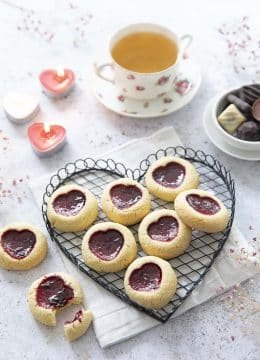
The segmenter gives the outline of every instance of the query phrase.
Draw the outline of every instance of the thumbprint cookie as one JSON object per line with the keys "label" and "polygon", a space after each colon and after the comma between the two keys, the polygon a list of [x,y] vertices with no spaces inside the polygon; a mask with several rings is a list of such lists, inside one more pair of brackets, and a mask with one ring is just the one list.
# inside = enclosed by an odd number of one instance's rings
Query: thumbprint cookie
{"label": "thumbprint cookie", "polygon": [[83,335],[88,329],[92,321],[93,315],[92,317],[92,312],[88,310],[80,309],[82,310],[77,311],[72,321],[66,321],[64,324],[64,329],[65,337],[66,337],[68,341],[73,341],[77,339]]}
{"label": "thumbprint cookie", "polygon": [[151,203],[150,196],[146,188],[145,188],[139,183],[135,181],[130,179],[123,178],[114,181],[109,184],[105,189],[102,195],[102,204],[103,210],[109,219],[115,222],[125,225],[132,225],[137,223],[141,221],[144,216],[150,211]]}
{"label": "thumbprint cookie", "polygon": [[137,245],[133,234],[128,228],[120,224],[111,222],[102,222],[104,223],[99,223],[91,227],[86,233],[83,239],[82,246],[82,255],[86,265],[99,272],[116,272],[125,268],[134,260],[137,255]]}
{"label": "thumbprint cookie", "polygon": [[74,231],[72,232],[82,231],[89,227],[95,220],[98,214],[98,203],[94,195],[89,190],[84,187],[76,185],[64,185],[56,190],[49,199],[47,210],[47,215],[50,222],[55,228],[61,231],[67,232]]}
{"label": "thumbprint cookie", "polygon": [[154,256],[146,256],[137,259],[129,266],[125,274],[124,281],[125,291],[130,299],[138,304],[147,308],[161,308],[169,303],[176,291],[177,283],[177,278],[175,273],[170,264],[166,261]]}
{"label": "thumbprint cookie", "polygon": [[211,192],[197,189],[194,189],[185,191],[178,195],[175,201],[175,209],[177,213],[184,223],[192,228],[209,233],[215,233],[223,230],[226,228],[229,218],[228,212],[225,206],[218,198],[214,196]]}
{"label": "thumbprint cookie", "polygon": [[170,259],[183,254],[190,244],[192,233],[191,228],[187,227],[174,210],[163,209],[152,212],[145,217],[140,224],[138,234],[140,243],[143,250],[149,255],[153,255],[165,259]]}
{"label": "thumbprint cookie", "polygon": [[34,282],[29,289],[28,300],[30,310],[35,319],[44,324],[50,326],[56,326],[56,313],[73,304],[80,304],[83,300],[83,293],[80,285],[77,280],[65,273],[58,272],[45,275]]}
{"label": "thumbprint cookie", "polygon": [[148,189],[154,196],[159,198],[165,201],[174,201],[177,195],[183,191],[193,188],[197,188],[199,181],[199,176],[194,166],[188,161],[184,159],[176,157],[169,156],[163,157],[158,160],[150,166],[146,174],[145,179],[146,185]]}
{"label": "thumbprint cookie", "polygon": [[17,223],[8,225],[0,230],[0,267],[10,270],[28,270],[36,266],[43,261],[47,252],[47,242],[43,233],[37,227],[24,223]]}

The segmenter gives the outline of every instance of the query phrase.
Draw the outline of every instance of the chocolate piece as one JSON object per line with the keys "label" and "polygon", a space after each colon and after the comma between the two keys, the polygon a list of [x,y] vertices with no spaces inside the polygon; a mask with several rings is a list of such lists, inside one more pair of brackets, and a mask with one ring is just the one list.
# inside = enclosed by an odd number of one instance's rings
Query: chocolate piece
{"label": "chocolate piece", "polygon": [[172,216],[164,216],[160,218],[159,218],[157,222],[154,222],[150,224],[147,230],[147,232],[151,239],[158,241],[166,242],[169,241],[173,240],[177,235],[179,230],[179,224],[176,218]]}
{"label": "chocolate piece", "polygon": [[148,263],[143,265],[138,269],[135,269],[131,274],[129,279],[129,283],[132,288],[137,291],[149,291],[154,290],[159,288],[161,281],[162,277],[162,273],[161,268],[156,264],[152,263]]}
{"label": "chocolate piece", "polygon": [[251,113],[251,106],[247,103],[241,99],[237,96],[233,94],[229,94],[227,97],[227,98],[230,103],[235,105],[242,113],[249,114]]}
{"label": "chocolate piece", "polygon": [[236,137],[242,140],[251,141],[260,141],[260,127],[258,123],[254,121],[248,121],[243,124],[237,129]]}
{"label": "chocolate piece", "polygon": [[45,308],[55,308],[64,307],[74,296],[74,292],[72,288],[64,283],[64,281],[61,277],[57,276],[49,276],[42,281],[39,285],[37,289],[36,297],[38,305]]}
{"label": "chocolate piece", "polygon": [[36,238],[34,233],[32,231],[28,230],[16,231],[18,230],[8,230],[2,234],[1,240],[1,244],[3,248],[12,258],[20,260],[28,256],[31,252],[34,247],[36,242]]}
{"label": "chocolate piece", "polygon": [[142,196],[142,192],[137,186],[133,185],[126,185],[120,184],[112,187],[110,191],[110,196],[113,203],[120,210],[128,208],[132,206],[140,200]]}
{"label": "chocolate piece", "polygon": [[253,102],[258,98],[260,97],[260,84],[254,84],[252,85],[244,86],[239,89],[239,95],[238,95],[242,100],[246,102],[250,105],[252,106]]}
{"label": "chocolate piece", "polygon": [[65,216],[73,216],[77,215],[84,206],[86,202],[86,199],[85,194],[78,190],[73,190],[69,192],[58,196],[54,199],[53,204],[52,204],[55,211],[59,214]]}
{"label": "chocolate piece", "polygon": [[184,180],[185,174],[185,167],[182,165],[176,162],[170,162],[164,166],[161,166],[157,168],[153,171],[152,176],[155,181],[163,186],[171,188],[176,188],[180,186]]}
{"label": "chocolate piece", "polygon": [[220,207],[218,203],[212,198],[207,196],[202,196],[195,194],[189,194],[191,195],[187,195],[186,199],[188,203],[192,208],[201,213],[205,215],[213,215],[217,213],[220,209]]}
{"label": "chocolate piece", "polygon": [[98,231],[93,234],[90,238],[89,243],[89,247],[92,252],[99,258],[106,261],[113,260],[118,254],[122,248],[124,243],[124,239],[122,235],[119,231],[110,229],[112,230],[102,231]]}
{"label": "chocolate piece", "polygon": [[253,103],[252,108],[252,112],[254,119],[257,119],[255,120],[260,121],[260,98],[259,98]]}
{"label": "chocolate piece", "polygon": [[224,130],[228,132],[229,134],[233,134],[243,122],[247,121],[246,120],[245,116],[238,110],[234,104],[230,104],[218,117],[218,121]]}

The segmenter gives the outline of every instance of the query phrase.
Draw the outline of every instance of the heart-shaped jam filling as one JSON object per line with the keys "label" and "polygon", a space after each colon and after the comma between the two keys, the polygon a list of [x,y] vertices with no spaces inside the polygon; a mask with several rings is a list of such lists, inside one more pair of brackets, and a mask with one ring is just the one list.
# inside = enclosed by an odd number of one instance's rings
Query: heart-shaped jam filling
{"label": "heart-shaped jam filling", "polygon": [[147,230],[147,232],[151,239],[158,241],[167,242],[172,240],[177,236],[179,229],[179,224],[176,218],[172,216],[164,216],[160,218],[157,221],[150,224]]}
{"label": "heart-shaped jam filling", "polygon": [[98,231],[93,234],[90,238],[89,243],[89,247],[92,252],[93,253],[99,258],[106,261],[113,260],[118,254],[123,246],[124,242],[124,239],[122,235],[119,231],[110,229],[112,230],[102,231]]}
{"label": "heart-shaped jam filling", "polygon": [[2,246],[5,251],[12,257],[19,260],[24,258],[28,256],[31,252],[35,245],[36,241],[36,237],[34,233],[32,231],[28,230],[16,231],[18,230],[9,230],[2,234],[1,241]]}
{"label": "heart-shaped jam filling", "polygon": [[42,307],[47,308],[55,308],[64,307],[74,296],[74,292],[72,288],[64,283],[64,281],[61,277],[53,275],[45,278],[39,285],[37,289],[36,300],[37,298],[37,304]]}
{"label": "heart-shaped jam filling", "polygon": [[207,196],[202,196],[195,194],[191,194],[186,196],[186,199],[189,205],[195,210],[205,215],[213,215],[217,213],[220,209],[220,207],[218,203],[212,198]]}
{"label": "heart-shaped jam filling", "polygon": [[132,288],[137,291],[149,291],[154,290],[159,288],[161,281],[162,277],[162,273],[161,269],[157,264],[151,263],[147,263],[143,265],[138,269],[135,269],[131,274],[129,279],[129,283]]}
{"label": "heart-shaped jam filling", "polygon": [[165,187],[174,188],[179,187],[182,183],[184,181],[185,175],[185,167],[182,165],[176,162],[170,162],[164,166],[161,166],[155,169],[152,174],[153,179],[158,183]]}
{"label": "heart-shaped jam filling", "polygon": [[85,194],[78,190],[73,190],[65,194],[62,194],[56,197],[53,202],[53,207],[56,212],[61,215],[66,216],[74,216],[78,214],[84,206],[86,202],[86,199]]}
{"label": "heart-shaped jam filling", "polygon": [[141,198],[142,196],[142,192],[137,186],[133,185],[126,185],[120,184],[112,187],[110,191],[110,196],[114,205],[119,209],[125,209],[130,207],[137,203]]}

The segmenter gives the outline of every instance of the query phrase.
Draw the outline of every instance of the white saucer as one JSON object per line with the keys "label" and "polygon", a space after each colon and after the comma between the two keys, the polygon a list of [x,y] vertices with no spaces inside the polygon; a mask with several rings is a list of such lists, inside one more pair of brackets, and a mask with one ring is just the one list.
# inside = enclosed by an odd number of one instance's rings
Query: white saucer
{"label": "white saucer", "polygon": [[175,85],[172,91],[152,100],[138,100],[126,98],[112,83],[103,80],[94,73],[93,86],[94,93],[98,101],[102,103],[104,106],[112,111],[124,116],[136,118],[152,118],[164,116],[179,110],[190,102],[196,94],[199,88],[201,81],[201,74],[199,69],[191,60],[187,59],[183,61],[175,84],[179,84],[180,81],[184,80],[183,84],[187,84],[187,88],[183,94],[177,93],[181,91],[181,86]]}
{"label": "white saucer", "polygon": [[206,108],[204,115],[204,127],[207,135],[213,144],[218,148],[229,155],[236,158],[244,160],[255,161],[260,160],[260,151],[258,150],[253,151],[249,151],[241,149],[234,147],[225,141],[219,132],[214,122],[212,115],[212,108],[214,101],[211,101]]}

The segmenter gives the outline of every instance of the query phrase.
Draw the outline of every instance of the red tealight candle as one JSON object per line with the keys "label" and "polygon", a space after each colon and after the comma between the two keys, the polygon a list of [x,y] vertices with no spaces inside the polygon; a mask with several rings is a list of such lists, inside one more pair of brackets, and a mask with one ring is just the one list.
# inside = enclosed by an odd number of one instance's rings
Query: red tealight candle
{"label": "red tealight candle", "polygon": [[32,146],[33,150],[35,151],[37,155],[42,156],[48,156],[57,151],[63,147],[66,141],[66,132],[65,128],[59,125],[51,125],[44,123],[34,123],[28,127],[28,137]]}
{"label": "red tealight candle", "polygon": [[70,69],[56,68],[58,69],[49,69],[45,70],[40,73],[39,77],[43,90],[47,95],[51,97],[58,98],[65,96],[71,91],[74,86],[75,82],[75,76],[74,72]]}

